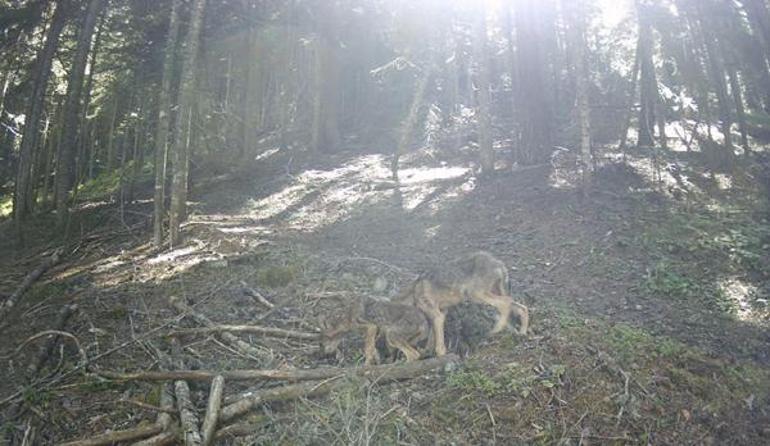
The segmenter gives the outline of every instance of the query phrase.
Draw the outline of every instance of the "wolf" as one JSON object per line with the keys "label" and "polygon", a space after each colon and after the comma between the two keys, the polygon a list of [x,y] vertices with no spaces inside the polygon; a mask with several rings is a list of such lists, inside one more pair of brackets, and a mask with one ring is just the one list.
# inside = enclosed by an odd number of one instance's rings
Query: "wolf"
{"label": "wolf", "polygon": [[417,310],[414,306],[369,298],[361,298],[356,300],[342,312],[321,320],[320,348],[323,353],[328,355],[337,351],[340,342],[345,334],[353,331],[364,335],[364,345],[365,365],[380,363],[380,356],[376,346],[377,340],[383,338],[388,348],[402,352],[407,362],[419,359],[425,350],[420,350],[418,346],[421,342],[425,342],[425,349],[433,349],[432,345],[430,325],[425,314]]}
{"label": "wolf", "polygon": [[519,317],[520,324],[518,334],[526,335],[529,328],[529,311],[527,307],[513,300],[509,291],[509,278],[506,265],[488,252],[480,251],[463,256],[440,267],[434,268],[419,275],[394,301],[403,304],[411,305],[420,309],[429,320],[432,329],[436,356],[446,355],[444,328],[447,309],[464,301],[473,301],[494,306],[498,313],[498,318],[490,334],[498,333],[509,326],[509,320],[512,313]]}

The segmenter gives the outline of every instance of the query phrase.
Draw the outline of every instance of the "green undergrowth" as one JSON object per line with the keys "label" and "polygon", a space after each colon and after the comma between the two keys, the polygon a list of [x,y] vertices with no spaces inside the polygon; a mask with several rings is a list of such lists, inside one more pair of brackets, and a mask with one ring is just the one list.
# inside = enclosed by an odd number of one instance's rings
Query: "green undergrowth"
{"label": "green undergrowth", "polygon": [[431,406],[431,413],[439,424],[452,423],[468,427],[469,441],[481,441],[483,433],[496,428],[500,430],[502,424],[523,443],[550,444],[589,432],[596,436],[621,439],[619,443],[644,444],[652,438],[668,443],[712,435],[715,426],[734,417],[743,417],[749,406],[768,403],[770,384],[770,371],[750,363],[734,363],[712,357],[704,352],[668,337],[654,335],[642,328],[593,319],[583,320],[567,309],[556,309],[545,315],[538,333],[545,333],[534,348],[525,348],[515,337],[508,335],[468,359],[460,369],[448,374],[445,383],[449,390]]}
{"label": "green undergrowth", "polygon": [[[122,184],[128,181],[134,172],[134,161],[130,161],[123,166],[110,172],[105,172],[86,182],[77,189],[77,200],[86,202],[103,199],[118,192]],[[143,165],[140,172],[139,177],[135,179],[137,184],[145,183],[152,180],[154,166],[148,162]]]}
{"label": "green undergrowth", "polygon": [[750,210],[731,207],[715,210],[700,209],[688,212],[673,208],[655,219],[640,220],[629,236],[622,238],[621,243],[644,252],[649,262],[638,288],[655,296],[706,305],[712,309],[730,313],[736,310],[735,303],[725,295],[721,282],[736,277],[755,283],[759,283],[770,278],[770,266],[766,260],[766,254],[770,245],[770,224],[755,210]]}

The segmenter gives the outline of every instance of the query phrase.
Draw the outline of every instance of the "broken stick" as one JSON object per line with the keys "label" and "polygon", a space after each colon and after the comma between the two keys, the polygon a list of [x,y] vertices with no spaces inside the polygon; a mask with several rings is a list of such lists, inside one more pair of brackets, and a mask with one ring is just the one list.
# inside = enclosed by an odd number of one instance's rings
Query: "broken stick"
{"label": "broken stick", "polygon": [[203,438],[202,442],[203,446],[209,446],[213,444],[215,431],[221,408],[225,380],[223,376],[219,375],[213,379],[210,391],[207,411],[203,423],[201,432]]}
{"label": "broken stick", "polygon": [[260,303],[269,309],[275,308],[275,305],[264,297],[263,295],[256,290],[248,286],[248,285],[245,281],[241,281],[241,285],[244,287],[244,291]]}
{"label": "broken stick", "polygon": [[56,250],[50,257],[45,260],[34,270],[26,276],[20,285],[13,294],[4,301],[0,306],[0,321],[6,318],[7,315],[18,302],[21,297],[46,271],[59,262],[61,253],[60,250]]}
{"label": "broken stick", "polygon": [[265,336],[281,338],[289,338],[314,341],[319,339],[319,334],[315,333],[303,332],[278,328],[247,325],[214,325],[209,327],[175,330],[168,335],[173,336],[180,336],[200,334],[219,333],[227,332],[234,333],[248,333],[259,334]]}
{"label": "broken stick", "polygon": [[[169,297],[169,303],[181,313],[189,315],[199,323],[207,327],[212,327],[216,325],[209,319],[205,316],[195,311],[190,307],[184,303],[176,296]],[[222,332],[219,334],[221,338],[232,345],[241,352],[256,357],[263,355],[257,348],[243,341],[234,335],[228,332]]]}
{"label": "broken stick", "polygon": [[77,440],[61,444],[60,446],[107,446],[112,444],[145,438],[159,433],[163,430],[162,426],[155,424],[143,426],[125,430],[111,432],[98,436],[89,439]]}

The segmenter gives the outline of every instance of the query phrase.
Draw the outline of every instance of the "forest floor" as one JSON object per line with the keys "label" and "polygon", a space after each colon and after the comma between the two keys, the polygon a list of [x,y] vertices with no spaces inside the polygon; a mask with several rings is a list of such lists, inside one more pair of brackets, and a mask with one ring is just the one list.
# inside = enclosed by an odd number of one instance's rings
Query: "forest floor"
{"label": "forest floor", "polygon": [[[157,413],[126,401],[158,405],[158,384],[105,379],[83,371],[60,377],[79,360],[72,343],[54,355],[38,384],[26,387],[26,368],[36,351],[28,345],[13,353],[31,336],[52,326],[61,306],[74,301],[80,307],[65,329],[76,336],[86,355],[101,369],[135,371],[158,368],[157,348],[168,351],[170,330],[197,325],[174,311],[167,298],[180,297],[219,324],[259,324],[312,332],[320,316],[339,309],[354,295],[393,296],[421,270],[474,250],[487,250],[509,265],[513,296],[531,309],[531,335],[482,336],[492,325],[492,314],[482,306],[464,305],[451,311],[447,326],[448,346],[463,359],[453,367],[394,385],[353,379],[328,396],[266,405],[241,419],[251,435],[222,439],[225,444],[757,444],[770,443],[770,170],[738,166],[733,174],[708,171],[699,161],[698,153],[670,152],[659,160],[660,173],[643,153],[628,153],[627,162],[606,161],[597,172],[594,190],[587,198],[575,191],[569,160],[540,168],[501,172],[478,181],[460,154],[448,159],[419,152],[405,161],[399,187],[389,181],[388,158],[379,154],[337,153],[321,163],[303,163],[279,152],[267,152],[259,162],[232,175],[199,175],[193,184],[191,217],[184,227],[185,245],[158,253],[150,247],[152,201],[144,199],[123,207],[80,194],[84,201],[69,231],[79,240],[68,246],[64,259],[34,285],[17,308],[0,346],[0,411],[7,414],[7,397],[22,388],[23,415],[3,427],[18,438],[34,430],[41,444],[73,439],[153,421]],[[221,370],[252,368],[306,368],[327,365],[356,366],[362,362],[361,339],[347,337],[341,358],[321,357],[314,342],[241,336],[258,349],[250,356],[237,352],[212,336],[185,337],[180,352],[190,368]],[[11,247],[9,223],[2,227],[0,270],[0,294],[10,294],[60,241],[46,236],[49,220],[29,226],[25,249]],[[205,409],[208,385],[193,384],[193,400]],[[227,383],[227,395],[268,384]],[[256,290],[276,306],[269,311],[247,290]]]}

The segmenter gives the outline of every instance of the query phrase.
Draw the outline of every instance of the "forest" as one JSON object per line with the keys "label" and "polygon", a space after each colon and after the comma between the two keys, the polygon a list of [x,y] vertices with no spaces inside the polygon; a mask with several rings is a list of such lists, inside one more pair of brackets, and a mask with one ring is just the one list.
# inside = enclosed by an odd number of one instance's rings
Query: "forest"
{"label": "forest", "polygon": [[770,0],[0,0],[0,445],[318,445],[527,445],[770,445]]}

